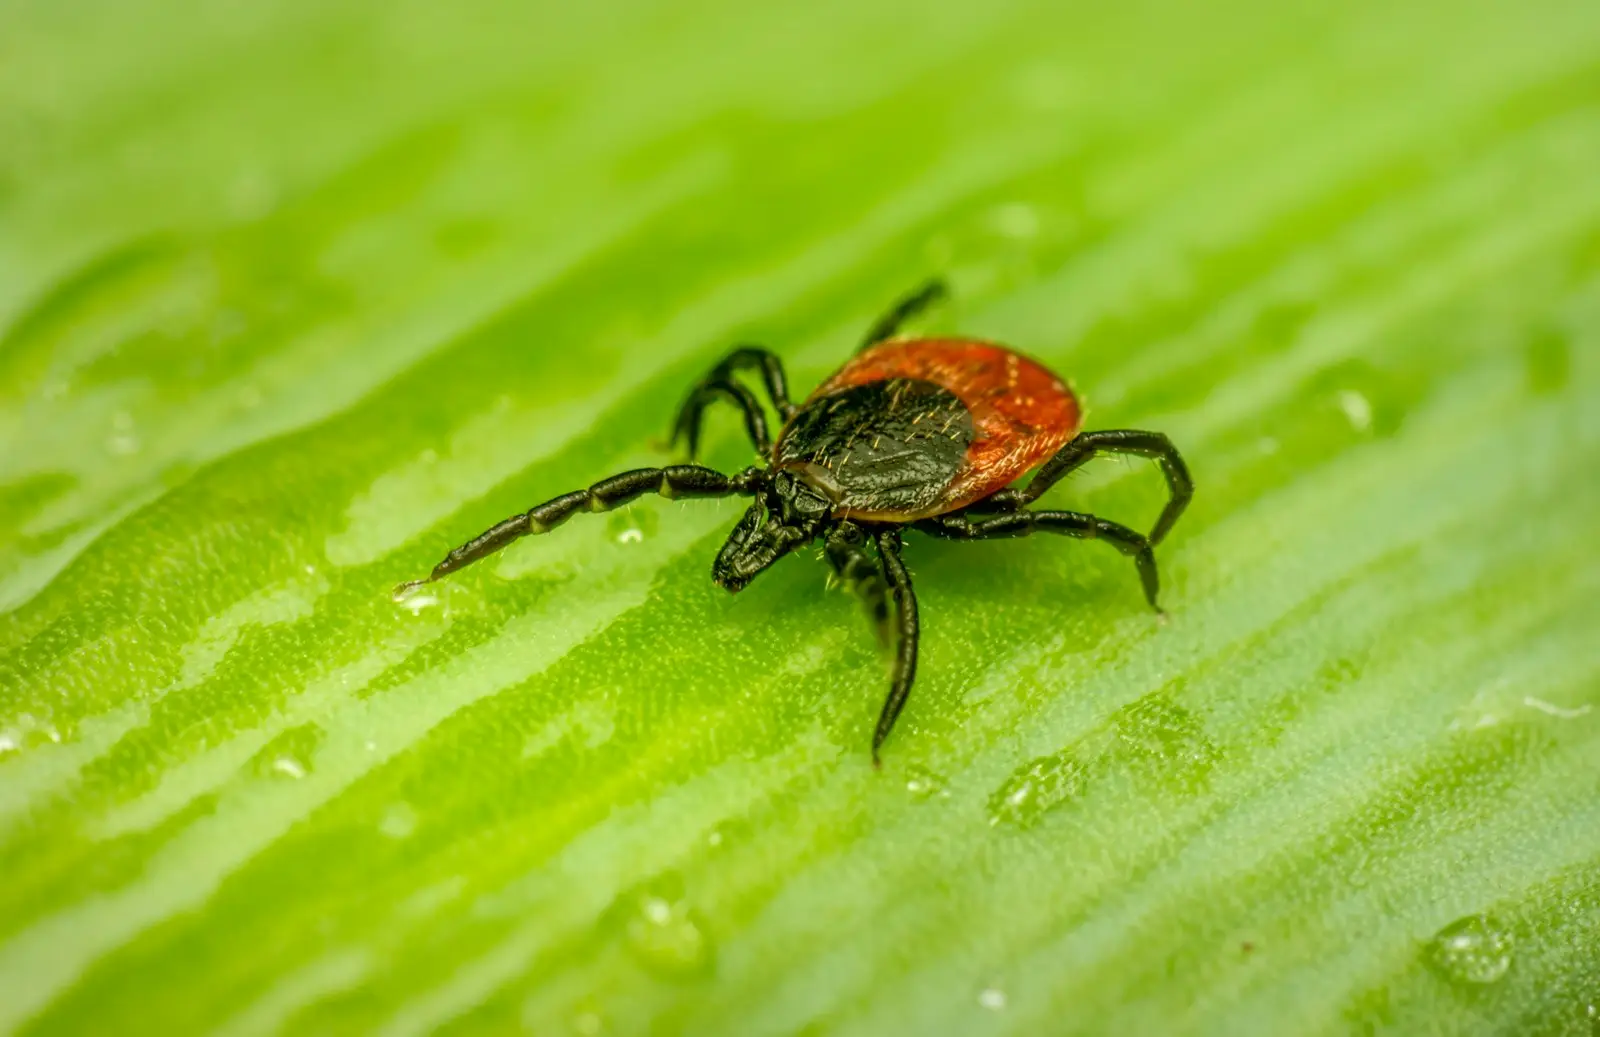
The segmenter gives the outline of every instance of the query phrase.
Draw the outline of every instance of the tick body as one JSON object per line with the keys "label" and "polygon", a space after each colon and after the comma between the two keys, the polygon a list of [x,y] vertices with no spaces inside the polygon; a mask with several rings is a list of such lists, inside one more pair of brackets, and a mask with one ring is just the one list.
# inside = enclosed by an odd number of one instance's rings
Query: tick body
{"label": "tick body", "polygon": [[1079,407],[1065,383],[1034,361],[996,345],[958,338],[882,342],[860,353],[817,389],[786,425],[772,458],[779,470],[794,470],[831,498],[836,517],[871,522],[909,523],[962,508],[988,497],[1057,452],[1079,429]]}
{"label": "tick body", "polygon": [[[544,533],[580,511],[606,511],[650,492],[669,497],[747,496],[754,499],[712,564],[713,581],[736,593],[780,557],[819,539],[836,574],[862,596],[882,638],[895,644],[894,673],[870,744],[874,763],[915,682],[920,625],[915,593],[901,555],[904,529],[959,541],[1014,537],[1040,532],[1104,541],[1134,561],[1148,603],[1157,609],[1158,576],[1152,549],[1170,530],[1192,496],[1191,478],[1180,455],[1164,434],[1133,430],[1081,432],[1081,407],[1067,384],[1037,362],[1002,346],[966,338],[896,338],[900,325],[945,293],[935,281],[904,298],[873,326],[859,351],[800,405],[790,403],[782,363],[772,352],[749,346],[734,350],[692,389],[679,411],[673,439],[686,441],[691,460],[697,451],[702,414],[713,401],[728,400],[739,408],[761,463],[730,476],[695,464],[633,470],[552,499],[495,526],[449,553],[427,578],[397,587],[397,594],[447,575],[525,535]],[[1155,460],[1169,484],[1169,500],[1149,535],[1086,513],[1029,508],[1050,486],[1100,453],[1134,454]],[[739,374],[756,373],[782,425],[775,441],[769,436],[766,409]],[[1021,488],[1011,485],[1034,468],[1037,474]]]}

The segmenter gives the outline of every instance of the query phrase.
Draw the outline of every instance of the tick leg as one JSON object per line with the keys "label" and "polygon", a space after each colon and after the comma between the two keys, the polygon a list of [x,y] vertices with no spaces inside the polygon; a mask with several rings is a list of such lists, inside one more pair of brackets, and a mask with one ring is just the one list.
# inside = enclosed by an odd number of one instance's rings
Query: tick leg
{"label": "tick leg", "polygon": [[966,507],[961,513],[965,515],[989,514],[1015,512],[1022,509],[1031,502],[1026,489],[1008,488],[991,495]]}
{"label": "tick leg", "polygon": [[650,492],[669,498],[717,497],[752,494],[765,485],[766,472],[753,467],[731,476],[695,464],[631,470],[602,480],[588,488],[564,494],[504,520],[453,550],[423,579],[400,584],[394,592],[397,597],[421,585],[435,581],[501,549],[521,537],[546,533],[579,512],[606,512]]}
{"label": "tick leg", "polygon": [[789,401],[786,378],[781,360],[770,351],[752,346],[741,346],[720,361],[704,379],[694,387],[679,410],[674,426],[672,442],[687,438],[690,458],[695,456],[698,449],[703,410],[720,396],[730,399],[742,409],[750,439],[764,458],[771,452],[765,417],[753,393],[733,378],[741,370],[756,369],[760,371],[769,397],[782,420],[787,421],[797,408]]}
{"label": "tick leg", "polygon": [[764,458],[770,455],[771,443],[764,414],[754,394],[743,384],[725,378],[704,381],[695,388],[680,410],[672,438],[673,443],[687,438],[688,456],[692,459],[697,455],[703,410],[720,396],[726,397],[741,408],[745,421],[747,433],[759,456]]}
{"label": "tick leg", "polygon": [[846,589],[859,595],[871,618],[880,644],[887,644],[889,640],[888,588],[880,566],[865,549],[866,538],[859,526],[849,522],[841,522],[825,538],[825,553],[839,579]]}
{"label": "tick leg", "polygon": [[937,302],[949,296],[948,288],[944,281],[936,278],[930,280],[900,300],[872,325],[857,352],[861,351],[895,335],[902,324]]}
{"label": "tick leg", "polygon": [[1023,492],[1022,503],[1031,503],[1067,474],[1083,465],[1100,453],[1127,454],[1156,459],[1169,488],[1169,499],[1148,538],[1151,545],[1159,544],[1185,509],[1193,494],[1193,484],[1185,462],[1165,434],[1138,430],[1112,430],[1082,433],[1072,440],[1044,465]]}
{"label": "tick leg", "polygon": [[1159,578],[1150,540],[1143,535],[1122,525],[1087,514],[1067,511],[1019,511],[988,517],[973,517],[961,512],[918,521],[913,528],[941,537],[970,540],[1021,537],[1037,532],[1047,532],[1083,539],[1103,540],[1135,562],[1147,601],[1158,614],[1162,612],[1158,604]]}
{"label": "tick leg", "polygon": [[898,630],[898,640],[891,688],[880,713],[872,741],[872,756],[875,767],[881,765],[880,751],[905,704],[915,678],[919,636],[919,622],[917,601],[910,577],[901,558],[901,537],[898,528],[888,528],[876,533],[876,541],[884,579],[890,589],[894,601]]}

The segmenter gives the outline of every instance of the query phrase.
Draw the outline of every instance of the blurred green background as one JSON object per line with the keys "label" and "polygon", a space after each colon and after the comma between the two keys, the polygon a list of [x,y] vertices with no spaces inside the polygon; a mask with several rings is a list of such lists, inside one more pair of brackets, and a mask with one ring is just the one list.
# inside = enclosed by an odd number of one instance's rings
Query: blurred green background
{"label": "blurred green background", "polygon": [[[1600,1033],[1600,61],[1600,12],[1592,1],[1343,5],[1091,3],[151,3],[12,0],[0,15],[0,1030],[22,1033],[1049,1034]],[[865,752],[887,672],[858,606],[802,554],[733,599],[710,584],[707,567],[738,506],[651,500],[525,543],[399,607],[387,591],[499,517],[628,466],[662,463],[668,419],[685,386],[738,340],[772,345],[802,391],[826,374],[891,298],[938,272],[958,294],[923,327],[994,337],[1041,357],[1084,393],[1091,427],[1156,427],[1182,445],[1200,489],[1161,553],[1170,623],[1151,619],[1124,558],[1082,542],[908,543],[925,627],[921,679],[878,773]],[[1163,492],[1145,465],[1102,460],[1049,499],[1147,526]],[[749,463],[737,420],[719,413],[708,439],[714,464]]]}

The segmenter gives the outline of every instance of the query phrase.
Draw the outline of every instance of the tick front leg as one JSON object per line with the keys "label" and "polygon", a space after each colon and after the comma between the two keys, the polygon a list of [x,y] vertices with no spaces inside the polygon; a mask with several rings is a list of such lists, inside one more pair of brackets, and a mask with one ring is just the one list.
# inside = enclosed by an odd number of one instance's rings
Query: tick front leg
{"label": "tick front leg", "polygon": [[949,295],[948,288],[942,279],[932,279],[901,299],[872,325],[857,352],[864,350],[895,335],[899,330],[902,324]]}
{"label": "tick front leg", "polygon": [[866,537],[860,527],[850,522],[841,522],[827,536],[824,543],[826,556],[844,587],[860,596],[872,621],[880,644],[887,644],[889,640],[889,625],[888,590],[880,564],[873,559],[866,549]]}
{"label": "tick front leg", "polygon": [[1151,541],[1143,535],[1122,525],[1087,514],[1065,511],[1019,511],[988,517],[977,517],[959,513],[940,516],[915,523],[913,528],[944,538],[970,540],[1021,537],[1037,532],[1053,533],[1081,539],[1102,540],[1134,560],[1147,601],[1158,614],[1163,612],[1158,604],[1159,580]]}
{"label": "tick front leg", "polygon": [[1025,503],[1031,503],[1062,478],[1101,453],[1128,454],[1156,460],[1168,484],[1169,500],[1148,537],[1151,545],[1160,543],[1185,509],[1193,495],[1193,483],[1183,458],[1165,434],[1138,430],[1108,430],[1082,433],[1072,440],[1044,465],[1022,493]]}
{"label": "tick front leg", "polygon": [[889,588],[895,605],[898,639],[891,689],[883,705],[873,736],[872,755],[874,766],[881,766],[880,751],[904,706],[915,678],[920,630],[917,601],[910,577],[901,558],[901,536],[898,529],[890,528],[877,532],[876,539],[883,577]]}
{"label": "tick front leg", "polygon": [[752,346],[740,346],[718,363],[706,377],[693,388],[678,412],[671,441],[687,440],[691,461],[697,453],[704,409],[721,396],[740,406],[744,416],[747,432],[760,455],[764,457],[770,455],[771,444],[767,433],[766,418],[754,394],[733,377],[741,371],[749,369],[759,370],[770,400],[782,420],[787,421],[794,413],[795,407],[789,400],[785,373],[780,358],[767,350]]}
{"label": "tick front leg", "polygon": [[765,485],[766,472],[754,466],[731,476],[694,464],[632,470],[611,477],[584,489],[567,493],[506,519],[452,551],[423,579],[400,584],[394,591],[396,598],[423,584],[435,581],[499,550],[521,537],[546,533],[579,512],[606,512],[650,492],[669,498],[717,497],[753,494]]}

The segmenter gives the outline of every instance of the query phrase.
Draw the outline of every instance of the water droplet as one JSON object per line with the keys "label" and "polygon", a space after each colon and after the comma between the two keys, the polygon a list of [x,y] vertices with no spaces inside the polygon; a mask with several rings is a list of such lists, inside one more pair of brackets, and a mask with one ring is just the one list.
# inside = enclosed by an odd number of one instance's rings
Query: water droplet
{"label": "water droplet", "polygon": [[569,1024],[572,1032],[583,1037],[595,1037],[605,1032],[606,1027],[605,1020],[598,1010],[591,1007],[582,1007],[573,1011],[569,1019]]}
{"label": "water droplet", "polygon": [[1002,205],[993,210],[991,217],[994,228],[1003,236],[1015,239],[1029,239],[1038,235],[1041,225],[1040,215],[1034,207],[1025,203],[1018,202]]}
{"label": "water droplet", "polygon": [[1337,395],[1338,405],[1355,431],[1363,433],[1370,431],[1373,423],[1373,412],[1371,403],[1365,395],[1355,390],[1342,390]]}
{"label": "water droplet", "polygon": [[270,769],[273,773],[296,780],[303,778],[307,772],[307,768],[303,762],[291,756],[281,756],[271,760]]}
{"label": "water droplet", "polygon": [[640,543],[656,532],[658,523],[656,512],[648,507],[630,506],[611,513],[607,520],[608,534],[619,544],[633,544]]}
{"label": "water droplet", "polygon": [[47,743],[58,745],[62,743],[64,735],[54,723],[30,713],[22,713],[14,717],[10,726],[0,730],[0,755],[40,747]]}
{"label": "water droplet", "polygon": [[322,730],[315,723],[308,723],[283,731],[264,746],[252,759],[249,765],[253,773],[263,778],[277,780],[300,780],[313,771],[312,762],[322,738]]}
{"label": "water droplet", "polygon": [[1432,939],[1427,948],[1428,961],[1440,972],[1448,978],[1457,982],[1478,985],[1492,984],[1501,979],[1510,969],[1514,947],[1512,935],[1489,916],[1480,914],[1461,918],[1442,928]]}
{"label": "water droplet", "polygon": [[396,594],[395,601],[401,607],[408,610],[414,615],[419,615],[426,610],[437,607],[442,603],[438,595],[430,591],[424,591],[418,592],[406,591]]}
{"label": "water droplet", "polygon": [[996,986],[992,985],[979,992],[977,999],[980,1006],[990,1011],[999,1012],[1004,1010],[1007,1006],[1007,996],[1004,991]]}
{"label": "water droplet", "polygon": [[948,798],[949,794],[944,778],[932,771],[917,765],[912,765],[906,769],[905,788],[916,799]]}
{"label": "water droplet", "polygon": [[407,838],[415,831],[417,824],[417,816],[415,810],[406,802],[397,802],[388,807],[379,822],[378,829],[384,836],[397,840]]}
{"label": "water droplet", "polygon": [[1115,739],[1113,751],[1123,759],[1139,764],[1146,778],[1182,791],[1194,791],[1203,785],[1221,752],[1207,736],[1202,724],[1188,711],[1170,700],[1165,693],[1154,693],[1125,706],[1113,715],[1110,725]]}
{"label": "water droplet", "polygon": [[619,921],[624,942],[632,956],[648,971],[667,979],[690,979],[708,974],[714,962],[714,947],[700,919],[685,898],[681,878],[670,871],[624,895],[613,906],[613,915]]}
{"label": "water droplet", "polygon": [[706,835],[706,843],[709,848],[715,851],[721,850],[749,836],[749,824],[740,818],[731,818],[716,823]]}
{"label": "water droplet", "polygon": [[119,410],[111,415],[111,432],[106,441],[106,449],[115,455],[126,456],[139,452],[141,443],[136,433],[134,418],[130,412]]}
{"label": "water droplet", "polygon": [[1069,750],[1035,759],[1015,770],[987,801],[990,825],[1005,823],[1026,827],[1038,823],[1049,810],[1081,797],[1087,787],[1088,769]]}

